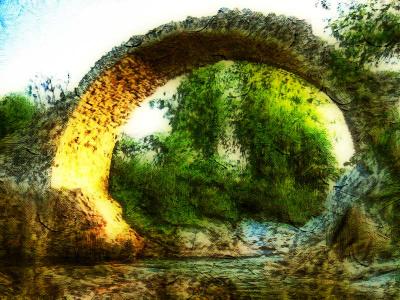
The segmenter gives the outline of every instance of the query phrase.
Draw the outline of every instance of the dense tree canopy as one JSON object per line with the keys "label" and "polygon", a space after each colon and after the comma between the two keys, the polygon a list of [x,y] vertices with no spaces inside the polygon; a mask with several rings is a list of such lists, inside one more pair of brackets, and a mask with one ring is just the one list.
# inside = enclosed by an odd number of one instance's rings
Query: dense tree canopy
{"label": "dense tree canopy", "polygon": [[327,183],[337,175],[337,165],[331,151],[332,146],[316,109],[317,105],[328,100],[325,96],[299,78],[287,72],[263,65],[221,62],[214,65],[195,70],[183,80],[172,98],[153,101],[151,105],[165,110],[172,129],[169,135],[155,134],[138,141],[125,137],[118,143],[114,157],[111,175],[111,191],[114,197],[121,200],[125,207],[128,218],[137,226],[143,227],[143,218],[167,224],[194,224],[205,218],[235,221],[242,217],[260,218],[300,224],[320,212],[327,192]]}

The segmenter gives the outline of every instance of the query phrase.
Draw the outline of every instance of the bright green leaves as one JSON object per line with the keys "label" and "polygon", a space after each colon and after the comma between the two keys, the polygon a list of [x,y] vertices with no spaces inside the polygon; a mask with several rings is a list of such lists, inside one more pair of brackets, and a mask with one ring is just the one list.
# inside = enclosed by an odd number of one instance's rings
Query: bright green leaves
{"label": "bright green leaves", "polygon": [[[136,223],[138,215],[144,216],[148,219],[152,220],[153,226],[174,225],[194,225],[200,222],[205,218],[220,219],[226,221],[236,221],[238,217],[238,211],[228,191],[232,191],[235,183],[233,171],[228,171],[220,158],[201,159],[188,145],[189,137],[174,133],[166,137],[160,137],[159,142],[163,144],[163,152],[155,156],[154,160],[150,162],[142,159],[138,152],[134,157],[126,158],[122,156],[114,155],[110,179],[110,189],[114,197],[122,202],[128,222],[140,229],[144,225]],[[124,138],[117,146],[117,151],[120,150],[120,145],[124,145],[129,138]]]}
{"label": "bright green leaves", "polygon": [[264,216],[271,217],[270,212],[274,212],[276,218],[289,222],[304,222],[311,216],[318,213],[326,194],[326,183],[337,175],[336,161],[332,153],[332,146],[315,107],[328,101],[322,94],[295,76],[283,71],[258,65],[246,64],[235,64],[236,74],[244,74],[249,78],[247,85],[242,83],[236,92],[242,96],[229,100],[232,108],[231,125],[234,129],[234,138],[242,153],[247,159],[250,176],[243,180],[248,180],[252,186],[247,186],[248,191],[246,197],[239,202],[243,210],[263,212]]}
{"label": "bright green leaves", "polygon": [[226,121],[227,116],[226,112],[227,106],[223,98],[224,88],[223,83],[218,76],[223,68],[223,64],[217,64],[207,68],[200,69],[194,72],[185,80],[181,84],[178,89],[176,97],[171,101],[176,101],[177,105],[175,110],[169,112],[170,116],[170,121],[173,132],[180,131],[184,131],[188,132],[195,148],[199,150],[207,158],[213,156],[217,151],[219,142],[225,139]]}
{"label": "bright green leaves", "polygon": [[[128,167],[124,166],[124,159],[114,158],[111,180],[111,191],[116,198],[122,197],[131,211],[126,215],[145,215],[156,224],[185,225],[194,225],[207,219],[220,220],[232,222],[244,217],[266,219],[301,224],[321,211],[326,196],[328,180],[336,178],[337,164],[332,153],[332,146],[316,108],[319,104],[328,102],[327,97],[316,89],[294,75],[279,69],[257,64],[220,62],[214,65],[195,70],[184,79],[171,99],[158,99],[151,104],[165,110],[172,129],[169,135],[154,135],[146,137],[140,142],[121,141],[117,148],[128,154],[125,160]],[[152,151],[154,156],[151,162],[138,159],[147,151]],[[125,193],[130,189],[135,189],[136,193]],[[116,173],[125,178],[116,178]]]}
{"label": "bright green leaves", "polygon": [[[283,178],[289,174],[301,183],[321,184],[320,177],[325,181],[330,178],[335,167],[335,160],[331,153],[331,144],[320,122],[316,106],[321,103],[327,101],[320,93],[298,78],[286,72],[264,66],[245,63],[237,63],[226,68],[220,63],[213,66],[196,70],[181,83],[176,98],[170,99],[169,106],[175,109],[168,114],[172,127],[172,132],[188,132],[193,143],[193,148],[199,150],[206,159],[218,154],[218,144],[229,148],[238,147],[249,162],[249,167],[255,177],[272,176],[276,178]],[[228,129],[233,133],[230,137]]]}

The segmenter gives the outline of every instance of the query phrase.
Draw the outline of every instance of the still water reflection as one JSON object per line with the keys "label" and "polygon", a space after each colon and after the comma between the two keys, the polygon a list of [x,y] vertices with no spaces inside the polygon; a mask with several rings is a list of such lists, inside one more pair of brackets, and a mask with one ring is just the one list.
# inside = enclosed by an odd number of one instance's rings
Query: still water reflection
{"label": "still water reflection", "polygon": [[313,278],[296,278],[267,276],[264,267],[267,261],[275,258],[267,257],[257,258],[223,259],[145,259],[129,264],[104,264],[92,266],[60,265],[53,266],[9,267],[2,267],[0,274],[0,298],[18,299],[22,298],[29,299],[377,299],[377,296],[369,292],[355,291],[349,284]]}

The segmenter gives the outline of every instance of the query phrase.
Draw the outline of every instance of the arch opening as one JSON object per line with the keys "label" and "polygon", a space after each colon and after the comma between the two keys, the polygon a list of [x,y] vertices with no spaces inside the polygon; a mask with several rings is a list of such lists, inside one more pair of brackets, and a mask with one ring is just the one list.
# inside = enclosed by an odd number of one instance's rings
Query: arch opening
{"label": "arch opening", "polygon": [[[293,123],[294,118],[293,109],[298,111],[297,117],[307,114],[311,115],[305,128],[314,128],[315,132],[327,137],[332,148],[324,151],[332,152],[337,170],[344,167],[354,153],[353,143],[342,113],[327,96],[288,72],[267,66],[242,62],[225,61],[195,70],[189,74],[170,81],[142,103],[124,127],[113,155],[113,162],[110,174],[110,192],[125,208],[124,217],[129,224],[143,234],[151,230],[162,232],[163,228],[173,228],[177,226],[183,231],[195,226],[202,228],[216,226],[217,222],[239,226],[248,221],[263,222],[274,221],[302,226],[312,216],[322,213],[328,192],[334,184],[331,172],[325,172],[321,182],[321,176],[316,173],[302,171],[329,166],[324,163],[317,167],[316,161],[296,157],[300,153],[290,147],[276,150],[264,145],[267,153],[265,159],[273,167],[266,173],[256,175],[251,172],[253,165],[249,163],[249,157],[240,151],[240,142],[234,140],[233,128],[223,126],[234,126],[236,106],[244,100],[239,96],[233,100],[232,95],[245,95],[269,97],[274,100],[257,100],[261,103],[272,105],[264,109],[272,114],[258,113],[274,124],[271,129],[280,122],[270,117]],[[218,132],[219,140],[216,152],[209,158],[201,151],[209,147],[207,132],[201,131],[200,139],[206,147],[193,146],[194,138],[190,136],[190,130],[198,128],[197,123],[203,127],[222,114],[226,117],[221,125],[223,132]],[[217,102],[224,107],[224,113],[220,111],[209,116],[208,122],[198,121],[199,113],[204,111],[193,103],[197,98],[202,104],[211,94],[215,97],[208,103],[211,108]],[[270,140],[277,145],[284,145],[296,136],[286,137],[290,131],[305,130],[289,125],[265,136]],[[258,80],[250,89],[248,84],[238,89],[237,74],[244,71],[249,75],[249,81]],[[274,109],[279,109],[281,114],[288,113],[293,119],[287,119],[276,114]],[[318,189],[309,183],[309,179],[314,177],[319,186],[324,188]],[[204,97],[204,86],[216,91]],[[287,193],[279,193],[279,185],[284,182]],[[295,155],[299,164],[301,168],[294,167],[292,159]],[[258,123],[263,130],[268,130],[268,124]],[[158,128],[151,130],[155,123],[163,123]],[[256,189],[261,197],[252,197]],[[204,173],[205,167],[211,164],[212,168]],[[291,186],[292,181],[296,187],[294,195]],[[173,241],[174,237],[163,236],[163,238]],[[245,127],[251,135],[252,127]],[[318,142],[308,135],[309,141]],[[308,179],[301,184],[299,178]],[[308,150],[317,149],[309,145]],[[257,80],[261,74],[265,77]],[[310,189],[319,194],[310,193]],[[235,193],[238,188],[241,192]]]}
{"label": "arch opening", "polygon": [[[180,23],[173,23],[153,31],[144,37],[135,37],[103,58],[99,63],[82,81],[80,85],[81,96],[58,143],[51,173],[51,187],[55,189],[80,190],[91,199],[96,209],[105,219],[106,238],[111,241],[115,240],[125,233],[128,227],[121,217],[121,208],[108,194],[108,178],[112,153],[120,128],[128,119],[131,111],[158,88],[173,78],[190,71],[198,67],[214,63],[220,60],[243,60],[276,66],[297,75],[318,88],[329,92],[330,97],[347,100],[347,95],[340,91],[335,92],[335,82],[330,79],[331,72],[326,64],[329,59],[325,45],[317,38],[313,36],[306,24],[298,21],[285,28],[291,20],[278,17],[257,15],[249,16],[233,12],[236,18],[236,23],[225,22],[231,17],[222,13],[213,18],[196,20],[192,18]],[[262,17],[266,22],[261,29],[253,30]],[[352,136],[357,135],[357,130],[349,123]],[[347,111],[343,110],[346,121],[350,120],[347,115]],[[278,22],[271,28],[271,22]],[[247,20],[246,24],[238,21]],[[356,147],[359,139],[355,138]]]}

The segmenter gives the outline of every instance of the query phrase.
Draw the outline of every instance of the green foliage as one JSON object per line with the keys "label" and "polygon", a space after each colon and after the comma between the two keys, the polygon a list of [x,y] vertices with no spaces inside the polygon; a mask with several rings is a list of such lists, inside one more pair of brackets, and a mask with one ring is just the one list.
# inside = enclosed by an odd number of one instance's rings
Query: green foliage
{"label": "green foliage", "polygon": [[[110,189],[114,197],[120,200],[125,208],[127,220],[136,225],[135,218],[138,214],[143,214],[149,217],[157,225],[191,225],[195,224],[205,217],[233,221],[237,219],[237,211],[228,196],[221,193],[221,189],[229,189],[233,183],[230,174],[217,161],[196,159],[193,152],[188,150],[185,137],[172,135],[165,137],[158,137],[165,150],[160,157],[156,156],[154,162],[146,161],[137,156],[126,158],[118,154],[113,157],[112,170],[112,175],[110,179]],[[121,151],[119,146],[127,143],[127,137],[117,145],[117,151]],[[142,146],[146,149],[146,143],[142,141]],[[143,226],[139,224],[139,228]]]}
{"label": "green foliage", "polygon": [[[296,86],[296,80],[286,74],[271,73],[266,77],[261,77],[251,90],[242,98],[232,102],[234,109],[233,124],[235,137],[242,152],[248,159],[250,168],[254,177],[271,177],[275,180],[282,180],[292,175],[298,184],[307,184],[318,187],[333,175],[335,171],[335,160],[331,153],[331,146],[326,133],[321,127],[315,107],[309,103],[316,100],[314,95],[302,95],[302,90],[307,88],[302,85]],[[245,65],[237,64],[243,74],[257,74],[261,71],[259,66],[251,68]],[[263,88],[268,85],[267,79],[271,88],[267,89]]]}
{"label": "green foliage", "polygon": [[12,93],[5,96],[0,99],[0,139],[6,135],[12,133],[16,131],[24,128],[28,126],[37,110],[36,106],[26,97],[19,94]]}
{"label": "green foliage", "polygon": [[195,148],[199,150],[206,157],[210,157],[216,153],[220,141],[225,139],[226,123],[226,103],[223,96],[224,92],[224,87],[221,78],[219,78],[224,67],[223,64],[216,64],[192,73],[188,78],[181,83],[173,99],[162,99],[157,102],[160,109],[167,108],[167,116],[170,120],[170,124],[173,132],[178,131],[184,131],[188,132]]}
{"label": "green foliage", "polygon": [[374,155],[382,165],[388,166],[396,178],[400,178],[400,113],[396,107],[387,113],[386,122],[379,127],[374,127],[370,132],[370,134],[372,141],[370,149],[374,154]]}
{"label": "green foliage", "polygon": [[[114,155],[111,172],[111,193],[124,204],[127,220],[133,225],[143,227],[134,220],[138,218],[157,225],[195,225],[207,219],[234,222],[243,217],[266,219],[301,224],[320,212],[326,194],[327,182],[337,175],[336,163],[327,134],[321,124],[316,105],[327,101],[326,96],[292,74],[268,66],[245,63],[236,63],[230,66],[223,62],[195,70],[178,86],[177,94],[170,99],[159,99],[151,104],[165,110],[172,129],[169,135],[151,135],[140,141],[133,141],[126,136],[117,144],[116,151],[125,155]],[[241,153],[240,157],[233,155],[237,150]],[[154,156],[143,159],[150,152]],[[238,158],[245,163],[237,163]]]}
{"label": "green foliage", "polygon": [[329,23],[333,35],[344,49],[345,55],[349,58],[362,64],[367,63],[377,63],[382,60],[386,60],[394,57],[398,57],[400,53],[400,3],[396,0],[390,0],[386,2],[378,0],[370,0],[363,3],[351,2],[347,9],[339,6],[339,17]]}

